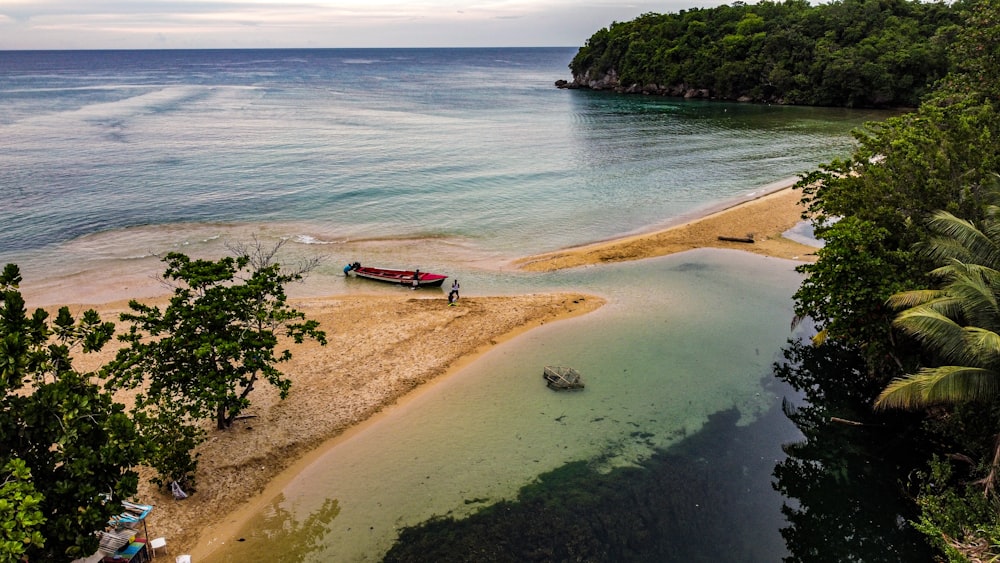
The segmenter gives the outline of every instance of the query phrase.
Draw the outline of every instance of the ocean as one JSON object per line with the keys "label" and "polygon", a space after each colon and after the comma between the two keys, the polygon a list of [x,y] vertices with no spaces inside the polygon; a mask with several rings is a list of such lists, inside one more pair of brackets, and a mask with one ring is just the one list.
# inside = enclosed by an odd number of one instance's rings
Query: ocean
{"label": "ocean", "polygon": [[[553,81],[568,77],[573,48],[503,49],[395,49],[0,52],[0,225],[0,261],[20,264],[29,294],[34,281],[39,300],[102,301],[149,287],[147,276],[160,270],[157,256],[174,249],[209,258],[225,253],[225,242],[256,236],[275,241],[284,239],[291,254],[319,255],[329,260],[317,274],[339,274],[344,263],[360,260],[396,268],[500,270],[511,258],[646,230],[688,217],[718,202],[746,196],[768,183],[792,177],[851,150],[850,130],[884,114],[837,109],[726,104],[556,89]],[[122,281],[118,291],[65,292],[110,274]]]}
{"label": "ocean", "polygon": [[[233,241],[285,242],[279,259],[322,258],[305,285],[288,288],[293,296],[404,291],[400,288],[344,278],[341,267],[350,262],[444,273],[462,280],[463,296],[574,289],[601,295],[610,303],[595,314],[546,326],[502,345],[421,397],[393,410],[315,463],[240,532],[249,541],[213,552],[214,562],[265,557],[303,561],[375,561],[387,553],[401,529],[444,514],[464,518],[482,506],[516,498],[520,489],[575,463],[586,463],[602,481],[669,455],[702,481],[659,476],[676,487],[666,500],[647,503],[655,513],[702,514],[696,522],[708,560],[775,561],[789,555],[781,536],[783,498],[771,488],[771,470],[796,432],[779,413],[785,390],[771,384],[771,367],[790,333],[792,295],[801,279],[793,263],[732,251],[702,250],[651,260],[543,274],[518,273],[509,263],[517,257],[660,228],[690,218],[851,153],[854,129],[888,114],[853,110],[736,104],[556,89],[576,48],[390,49],[0,52],[0,261],[21,266],[28,305],[106,302],[161,293],[159,256],[176,249],[194,257],[221,258]],[[584,374],[589,388],[569,397],[540,386],[541,364],[571,364]],[[316,501],[335,501],[338,513],[312,544],[279,533],[324,517]],[[602,515],[631,509],[616,502],[599,510]],[[684,560],[660,554],[645,560]]]}

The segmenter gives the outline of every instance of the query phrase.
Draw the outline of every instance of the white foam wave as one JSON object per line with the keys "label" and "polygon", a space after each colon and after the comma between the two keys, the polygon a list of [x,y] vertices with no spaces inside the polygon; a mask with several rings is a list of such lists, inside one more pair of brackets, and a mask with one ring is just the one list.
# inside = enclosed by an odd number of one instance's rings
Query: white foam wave
{"label": "white foam wave", "polygon": [[309,245],[322,245],[345,244],[347,240],[328,241],[319,239],[309,235],[297,235],[292,238],[293,242]]}

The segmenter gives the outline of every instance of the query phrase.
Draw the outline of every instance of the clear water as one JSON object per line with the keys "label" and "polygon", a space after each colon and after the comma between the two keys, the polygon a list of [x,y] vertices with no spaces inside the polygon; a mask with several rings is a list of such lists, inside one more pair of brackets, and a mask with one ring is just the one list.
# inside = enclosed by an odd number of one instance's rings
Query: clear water
{"label": "clear water", "polygon": [[[460,272],[467,268],[498,271],[511,258],[648,229],[797,174],[850,151],[849,130],[884,114],[833,109],[724,104],[558,90],[552,82],[566,77],[575,48],[534,49],[437,49],[0,52],[0,225],[0,262],[17,262],[47,302],[70,296],[93,301],[147,289],[160,265],[154,255],[173,250],[213,257],[225,252],[224,242],[257,234],[269,240],[289,239],[289,254],[327,257],[329,266],[317,274],[337,275],[343,263],[355,261]],[[91,287],[94,277],[121,280],[119,287],[67,295],[69,288]]]}
{"label": "clear water", "polygon": [[[790,324],[792,294],[798,282],[791,263],[726,251],[703,251],[629,264],[536,275],[511,270],[509,260],[542,251],[649,230],[759,190],[851,152],[850,130],[885,114],[820,108],[740,105],[556,90],[553,81],[564,78],[575,48],[378,50],[0,52],[0,262],[18,262],[32,304],[97,302],[163,291],[151,277],[162,270],[157,257],[170,250],[216,258],[226,253],[225,242],[258,236],[267,242],[287,240],[281,259],[320,257],[325,261],[304,286],[290,288],[294,295],[402,291],[356,279],[344,279],[342,265],[355,260],[388,267],[417,267],[462,279],[463,296],[577,289],[609,298],[600,312],[533,331],[500,348],[336,446],[257,515],[243,532],[249,542],[229,542],[215,557],[241,559],[239,549],[272,550],[273,560],[374,561],[390,546],[399,528],[438,514],[461,514],[511,495],[541,473],[571,461],[601,459],[605,470],[638,462],[701,428],[711,413],[738,409],[740,425],[773,408],[778,397],[760,386]],[[778,560],[784,554],[777,508],[743,518],[757,527],[760,549],[744,560]],[[569,363],[585,373],[587,389],[577,394],[554,394],[541,384],[541,365]],[[258,540],[274,530],[291,530],[320,511],[312,542]]]}
{"label": "clear water", "polygon": [[[734,408],[740,413],[739,425],[748,424],[780,399],[763,385],[780,346],[790,337],[791,294],[800,279],[791,262],[728,251],[706,250],[632,264],[595,268],[559,276],[551,281],[607,295],[612,303],[595,313],[538,329],[495,349],[464,370],[393,410],[332,448],[274,496],[234,537],[214,537],[209,548],[223,546],[205,560],[213,563],[288,558],[305,561],[378,561],[395,539],[398,529],[440,515],[462,516],[498,500],[511,498],[538,475],[573,461],[599,460],[600,471],[641,463],[655,453],[698,431],[712,413]],[[753,522],[753,549],[733,560],[776,561],[786,554],[778,531],[783,523],[776,501],[768,512],[739,515]],[[572,365],[583,373],[587,388],[580,392],[557,393],[544,386],[542,365]],[[338,510],[317,542],[299,541],[288,534],[329,509],[332,501]],[[760,491],[735,493],[777,499],[765,476]],[[771,439],[790,439],[787,429],[773,434]]]}

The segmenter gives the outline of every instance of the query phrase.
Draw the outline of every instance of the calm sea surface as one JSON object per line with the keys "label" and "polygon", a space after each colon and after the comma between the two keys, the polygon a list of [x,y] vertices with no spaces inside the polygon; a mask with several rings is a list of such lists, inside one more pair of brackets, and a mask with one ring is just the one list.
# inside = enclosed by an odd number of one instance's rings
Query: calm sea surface
{"label": "calm sea surface", "polygon": [[[511,258],[647,229],[677,220],[721,201],[748,195],[766,184],[795,175],[850,151],[850,129],[881,115],[847,110],[710,103],[558,90],[553,81],[570,76],[567,66],[576,49],[461,49],[0,52],[0,262],[18,262],[28,282],[64,278],[61,288],[86,286],[113,273],[127,294],[160,270],[156,255],[172,250],[214,257],[224,253],[223,243],[256,234],[268,240],[289,239],[290,252],[330,257],[324,273],[337,274],[347,261],[455,272],[471,266],[495,270]],[[101,301],[110,295],[92,289],[80,299]],[[52,286],[46,301],[69,297]]]}
{"label": "calm sea surface", "polygon": [[[568,463],[585,461],[604,474],[639,465],[700,432],[717,413],[736,413],[726,431],[755,427],[750,450],[715,446],[714,452],[743,452],[731,472],[707,473],[704,500],[668,510],[686,512],[713,506],[739,472],[741,485],[726,496],[753,499],[709,517],[723,529],[735,514],[746,542],[734,561],[775,561],[787,554],[779,532],[781,498],[770,487],[770,467],[796,432],[772,414],[782,395],[764,383],[788,333],[792,294],[800,281],[792,263],[731,252],[701,251],[644,262],[547,274],[520,274],[507,265],[512,258],[665,226],[851,153],[851,129],[886,114],[830,109],[727,104],[558,90],[576,48],[462,49],[0,52],[0,262],[21,265],[24,293],[36,303],[96,302],[163,291],[150,276],[162,271],[157,256],[172,250],[213,258],[225,255],[227,242],[256,236],[267,242],[286,241],[285,260],[321,256],[325,262],[295,294],[403,291],[341,276],[347,261],[442,272],[462,280],[463,296],[575,288],[607,297],[610,304],[593,315],[547,327],[509,343],[337,447],[306,472],[240,532],[251,559],[223,537],[212,545],[223,560],[355,561],[381,559],[401,528],[440,514],[464,516],[479,507],[515,497],[519,488]],[[542,364],[572,364],[584,373],[589,387],[573,396],[553,393],[540,384]],[[319,518],[309,543],[271,534]],[[710,458],[688,449],[681,458],[715,467]]]}

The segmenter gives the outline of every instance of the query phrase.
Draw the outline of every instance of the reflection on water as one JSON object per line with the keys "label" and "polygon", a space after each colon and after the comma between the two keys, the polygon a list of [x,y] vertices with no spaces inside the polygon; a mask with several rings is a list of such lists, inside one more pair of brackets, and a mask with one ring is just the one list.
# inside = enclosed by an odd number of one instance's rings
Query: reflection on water
{"label": "reflection on water", "polygon": [[[325,499],[315,511],[301,515],[291,513],[282,506],[284,499],[280,493],[247,523],[255,532],[255,540],[282,546],[280,561],[294,563],[307,561],[310,553],[321,551],[323,536],[341,510],[336,499]],[[255,542],[247,542],[244,537],[234,539],[226,549],[234,557],[238,557],[240,561],[254,561],[259,559],[256,553],[259,547]]]}
{"label": "reflection on water", "polygon": [[[885,463],[915,443],[894,433],[890,419],[870,428],[830,424],[830,416],[864,421],[866,373],[849,359],[807,348],[779,376],[797,391],[777,386],[774,365],[790,337],[791,297],[800,280],[793,263],[731,251],[703,250],[634,263],[586,268],[537,276],[505,278],[513,291],[575,289],[602,294],[610,303],[595,313],[538,328],[490,351],[467,368],[421,391],[337,443],[294,477],[267,510],[276,520],[252,520],[203,561],[210,563],[284,559],[289,546],[272,535],[284,522],[326,522],[321,539],[296,545],[293,556],[306,561],[379,561],[403,538],[391,555],[398,560],[564,560],[693,561],[927,561],[926,545],[905,523],[909,517],[897,486],[906,473]],[[541,368],[549,363],[579,368],[587,385],[582,392],[558,393],[545,387]]]}
{"label": "reflection on water", "polygon": [[[311,561],[375,561],[389,550],[401,529],[441,515],[464,518],[482,507],[513,498],[541,475],[580,462],[590,470],[616,476],[627,467],[635,470],[685,438],[698,433],[714,413],[725,412],[725,426],[746,426],[772,410],[781,398],[761,384],[789,333],[792,293],[800,278],[793,263],[731,251],[703,250],[630,264],[595,267],[526,278],[519,290],[572,288],[602,294],[610,303],[595,313],[538,328],[490,351],[469,367],[415,396],[333,446],[282,490],[281,508],[299,519],[318,510],[325,499],[336,499],[340,510]],[[755,488],[772,496],[761,504],[749,498],[739,513],[771,547],[780,545],[780,501],[758,470]],[[541,367],[551,364],[575,366],[584,376],[586,390],[561,394],[545,387]],[[263,540],[251,523],[238,533],[259,557],[280,558],[282,547]],[[689,469],[705,491],[726,490],[733,476]],[[772,466],[775,460],[762,443],[746,445],[760,450],[752,460]],[[227,549],[210,555],[208,562],[243,561]],[[751,462],[750,454],[733,454],[741,475]],[[707,504],[722,503],[712,492]],[[764,514],[756,509],[770,503]]]}
{"label": "reflection on water", "polygon": [[778,490],[788,498],[784,512],[790,523],[781,532],[792,555],[786,561],[807,563],[818,562],[869,561],[909,563],[930,562],[932,553],[923,536],[907,523],[917,517],[915,504],[907,501],[904,489],[910,469],[929,456],[922,452],[928,441],[912,431],[917,425],[904,419],[920,415],[904,412],[871,413],[870,404],[880,388],[856,353],[830,343],[819,346],[796,344],[788,347],[787,360],[776,372],[777,377],[805,393],[803,401],[787,402],[783,409],[806,438],[785,447],[787,458],[776,465],[774,473]]}
{"label": "reflection on water", "polygon": [[770,475],[782,441],[798,438],[794,428],[776,406],[747,426],[737,424],[742,415],[734,408],[712,414],[701,430],[634,467],[623,467],[603,474],[592,461],[571,462],[541,476],[520,491],[516,500],[500,502],[464,520],[445,516],[405,530],[384,560],[389,562],[446,561],[524,561],[777,562],[787,553],[777,530],[784,524],[780,514],[781,498],[770,487]]}

